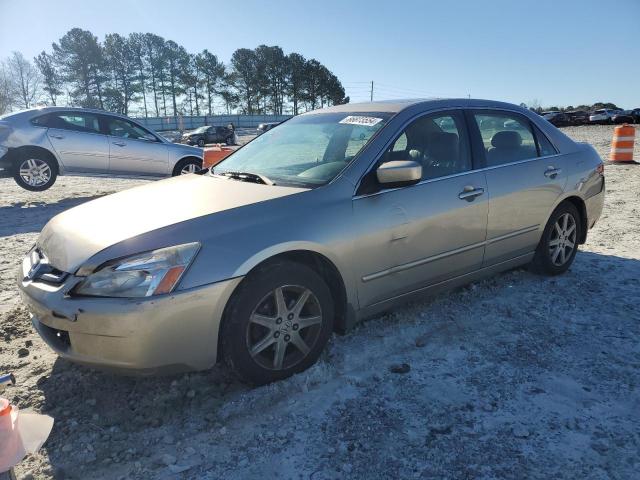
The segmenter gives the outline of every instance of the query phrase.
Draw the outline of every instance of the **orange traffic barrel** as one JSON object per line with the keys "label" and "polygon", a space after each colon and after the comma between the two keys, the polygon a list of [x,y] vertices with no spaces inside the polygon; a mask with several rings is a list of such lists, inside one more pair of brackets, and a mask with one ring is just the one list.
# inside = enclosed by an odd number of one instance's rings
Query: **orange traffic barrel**
{"label": "orange traffic barrel", "polygon": [[625,124],[615,127],[609,158],[610,162],[633,162],[633,158],[635,134],[635,127]]}
{"label": "orange traffic barrel", "polygon": [[234,149],[229,147],[224,147],[220,144],[217,144],[211,148],[205,149],[204,153],[203,164],[203,168],[208,168],[213,167],[229,155],[233,153]]}

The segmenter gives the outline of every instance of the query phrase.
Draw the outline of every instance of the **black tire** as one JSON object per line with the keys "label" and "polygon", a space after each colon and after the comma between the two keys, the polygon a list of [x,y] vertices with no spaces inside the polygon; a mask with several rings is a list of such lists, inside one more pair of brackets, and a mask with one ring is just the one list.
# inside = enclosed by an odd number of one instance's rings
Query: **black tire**
{"label": "black tire", "polygon": [[228,137],[227,137],[225,141],[226,145],[230,145],[228,146],[234,145],[234,136],[232,135]]}
{"label": "black tire", "polygon": [[[19,154],[18,159],[14,162],[13,171],[13,177],[17,184],[24,189],[31,191],[43,191],[48,189],[55,183],[58,173],[58,166],[56,160],[50,156],[39,152],[25,152]],[[45,171],[41,173],[42,177],[36,177],[36,169],[43,169],[44,167]],[[26,169],[30,170],[29,176],[22,174]],[[42,183],[37,183],[39,179],[43,179],[48,178]]]}
{"label": "black tire", "polygon": [[182,174],[184,169],[191,165],[192,165],[200,169],[202,168],[202,160],[195,157],[190,157],[181,160],[176,164],[172,172],[172,176],[177,176]]}
{"label": "black tire", "polygon": [[[220,331],[222,354],[225,362],[242,381],[256,385],[260,385],[283,379],[307,369],[317,361],[333,330],[334,304],[329,288],[321,277],[313,270],[305,265],[288,261],[269,264],[250,274],[240,285],[227,306]],[[307,290],[311,292],[300,309],[299,316],[292,316],[296,304]],[[275,292],[279,289],[283,294],[284,314],[277,310]],[[258,325],[250,320],[255,315],[268,321],[270,326]],[[315,325],[298,326],[297,321],[303,322],[307,319],[317,321]],[[283,348],[281,367],[276,369],[279,348]],[[308,350],[305,354],[298,346],[300,338]],[[251,349],[256,350],[260,344],[268,344],[252,356]],[[303,289],[298,297],[295,289]],[[269,303],[274,309],[269,312]]]}
{"label": "black tire", "polygon": [[205,140],[203,138],[199,138],[197,141],[197,145],[202,148],[203,147],[205,146]]}
{"label": "black tire", "polygon": [[[530,265],[531,270],[539,274],[554,276],[565,272],[569,269],[575,258],[578,248],[578,243],[582,233],[582,224],[580,214],[574,205],[569,202],[562,202],[554,211],[551,215],[548,221],[536,250],[535,256]],[[564,242],[556,227],[556,223],[560,221],[562,224],[566,214],[570,217],[569,229],[572,223],[575,227],[573,232],[565,237]],[[565,253],[559,252],[560,244]],[[564,255],[564,262],[558,263]],[[573,247],[567,246],[573,242]],[[557,250],[560,255],[556,254]]]}

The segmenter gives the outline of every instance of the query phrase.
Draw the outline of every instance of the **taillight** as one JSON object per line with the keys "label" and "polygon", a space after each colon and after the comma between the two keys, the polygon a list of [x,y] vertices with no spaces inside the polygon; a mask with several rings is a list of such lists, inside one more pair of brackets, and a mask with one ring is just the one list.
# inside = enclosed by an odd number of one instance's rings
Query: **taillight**
{"label": "taillight", "polygon": [[596,168],[596,171],[599,175],[604,176],[604,163],[600,163]]}

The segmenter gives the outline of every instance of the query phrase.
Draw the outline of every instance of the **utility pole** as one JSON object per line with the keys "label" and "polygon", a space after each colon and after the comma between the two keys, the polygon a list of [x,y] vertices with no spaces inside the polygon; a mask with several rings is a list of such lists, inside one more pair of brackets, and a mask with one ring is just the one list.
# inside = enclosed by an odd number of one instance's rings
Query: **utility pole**
{"label": "utility pole", "polygon": [[370,97],[370,101],[373,102],[373,97],[374,85],[374,81],[371,81],[371,86]]}

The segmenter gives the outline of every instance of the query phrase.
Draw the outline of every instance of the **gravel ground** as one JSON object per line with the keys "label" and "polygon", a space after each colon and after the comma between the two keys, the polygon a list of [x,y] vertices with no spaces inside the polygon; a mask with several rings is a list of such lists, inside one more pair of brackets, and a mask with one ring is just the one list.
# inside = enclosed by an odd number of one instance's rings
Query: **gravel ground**
{"label": "gravel ground", "polygon": [[[24,478],[129,479],[207,479],[452,478],[637,479],[640,466],[640,165],[613,165],[606,168],[608,192],[604,213],[567,274],[554,278],[540,277],[518,269],[366,322],[346,336],[334,336],[321,361],[305,373],[273,385],[252,389],[236,382],[224,368],[172,377],[152,378],[124,378],[69,364],[53,355],[31,328],[26,311],[20,305],[14,282],[14,270],[46,221],[57,213],[92,198],[140,184],[148,180],[62,177],[50,191],[36,195],[20,189],[10,179],[0,179],[0,330],[5,340],[0,343],[0,370],[15,372],[19,383],[4,394],[17,405],[56,417],[52,435],[41,452],[26,459],[17,470]],[[565,128],[572,138],[592,143],[604,158],[608,154],[612,126]]]}

